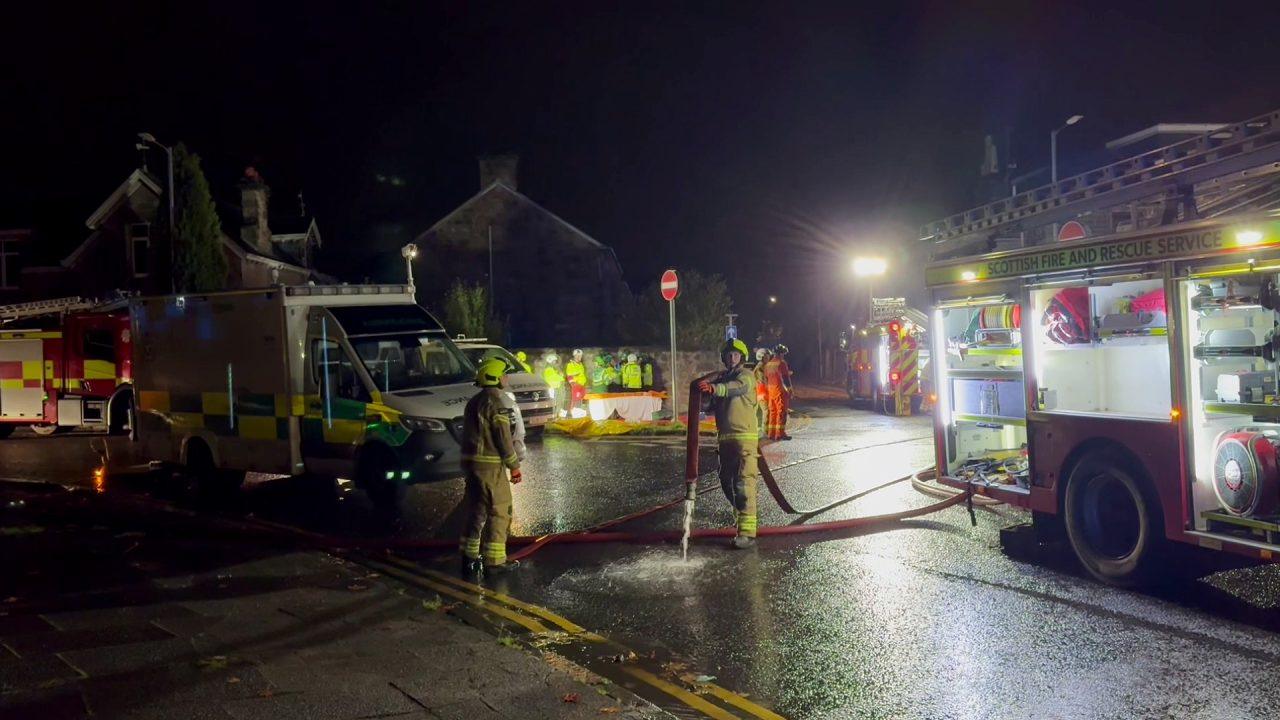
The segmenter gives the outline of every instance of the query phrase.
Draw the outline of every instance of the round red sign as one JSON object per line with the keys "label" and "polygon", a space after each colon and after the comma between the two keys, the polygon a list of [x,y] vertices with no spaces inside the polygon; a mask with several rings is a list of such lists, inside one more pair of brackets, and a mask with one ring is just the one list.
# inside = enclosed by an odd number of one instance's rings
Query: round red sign
{"label": "round red sign", "polygon": [[1082,239],[1087,236],[1087,229],[1079,221],[1071,220],[1064,224],[1059,230],[1058,237],[1058,241],[1066,241]]}
{"label": "round red sign", "polygon": [[663,299],[669,302],[674,300],[677,296],[679,287],[677,275],[674,269],[668,269],[662,275],[660,281],[660,288]]}

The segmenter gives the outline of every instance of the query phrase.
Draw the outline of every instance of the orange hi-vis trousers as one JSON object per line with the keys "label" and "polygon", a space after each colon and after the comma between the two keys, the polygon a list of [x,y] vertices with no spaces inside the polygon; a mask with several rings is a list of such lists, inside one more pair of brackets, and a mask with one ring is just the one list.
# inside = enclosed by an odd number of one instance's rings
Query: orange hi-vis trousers
{"label": "orange hi-vis trousers", "polygon": [[779,439],[785,434],[786,404],[785,392],[782,386],[767,386],[767,405],[768,411],[766,425],[766,436],[771,439]]}

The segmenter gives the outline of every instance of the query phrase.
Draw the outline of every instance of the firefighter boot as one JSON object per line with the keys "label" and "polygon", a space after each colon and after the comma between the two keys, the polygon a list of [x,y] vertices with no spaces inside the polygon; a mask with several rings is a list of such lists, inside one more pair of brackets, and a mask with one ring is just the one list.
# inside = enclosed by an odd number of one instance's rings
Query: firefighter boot
{"label": "firefighter boot", "polygon": [[484,572],[488,575],[501,575],[509,573],[520,567],[520,560],[509,560],[500,564],[484,566]]}
{"label": "firefighter boot", "polygon": [[738,534],[731,540],[730,544],[733,549],[748,549],[754,547],[756,543],[756,539],[754,537]]}
{"label": "firefighter boot", "polygon": [[461,575],[465,577],[473,577],[483,574],[484,568],[482,561],[477,558],[469,558],[465,556],[461,558],[460,569]]}

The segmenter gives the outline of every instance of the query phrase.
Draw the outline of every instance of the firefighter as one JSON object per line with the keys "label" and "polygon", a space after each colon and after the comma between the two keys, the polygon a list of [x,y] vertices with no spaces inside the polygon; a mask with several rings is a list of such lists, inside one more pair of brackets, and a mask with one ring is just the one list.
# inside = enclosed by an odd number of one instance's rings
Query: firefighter
{"label": "firefighter", "polygon": [[642,376],[642,387],[646,390],[652,390],[654,386],[654,362],[652,356],[646,354],[641,356]]}
{"label": "firefighter", "polygon": [[558,367],[559,361],[557,354],[551,353],[544,358],[546,366],[543,371],[543,378],[550,390],[553,402],[553,411],[557,417],[561,415],[565,404],[565,376]]}
{"label": "firefighter", "polygon": [[771,351],[767,348],[762,347],[757,349],[755,355],[756,361],[753,371],[756,387],[757,409],[757,420],[759,428],[763,430],[767,427],[768,397],[765,378],[765,367],[771,357]]}
{"label": "firefighter", "polygon": [[583,351],[579,349],[573,349],[571,359],[566,365],[565,372],[568,382],[569,391],[568,402],[568,408],[570,416],[584,398],[586,393],[587,381],[586,369],[583,360]]}
{"label": "firefighter", "polygon": [[725,343],[721,351],[721,358],[726,370],[716,375],[705,377],[698,382],[699,390],[710,400],[716,419],[720,465],[720,478],[723,491],[735,510],[737,533],[731,543],[732,548],[743,549],[754,546],[757,527],[756,488],[759,477],[758,460],[758,432],[754,375],[744,364],[750,353],[742,340],[734,339]]}
{"label": "firefighter", "polygon": [[523,372],[532,374],[532,368],[527,361],[527,354],[522,350],[516,352],[516,358]]}
{"label": "firefighter", "polygon": [[786,358],[789,353],[787,346],[779,343],[774,350],[774,355],[778,364],[778,373],[782,384],[781,405],[779,417],[779,440],[789,440],[793,439],[786,432],[786,428],[791,400],[793,394],[792,373]]}
{"label": "firefighter", "polygon": [[507,562],[506,543],[512,517],[512,496],[510,485],[519,483],[522,479],[519,462],[511,435],[512,410],[504,406],[502,384],[507,365],[501,358],[492,357],[481,362],[476,375],[476,384],[482,389],[466,404],[463,419],[462,458],[466,476],[465,495],[466,508],[464,533],[459,541],[464,573],[484,572],[501,573],[517,567],[518,561]]}
{"label": "firefighter", "polygon": [[638,357],[634,352],[626,356],[626,362],[622,365],[621,372],[621,381],[624,390],[629,391],[642,389],[643,383],[643,372],[641,366],[638,361]]}

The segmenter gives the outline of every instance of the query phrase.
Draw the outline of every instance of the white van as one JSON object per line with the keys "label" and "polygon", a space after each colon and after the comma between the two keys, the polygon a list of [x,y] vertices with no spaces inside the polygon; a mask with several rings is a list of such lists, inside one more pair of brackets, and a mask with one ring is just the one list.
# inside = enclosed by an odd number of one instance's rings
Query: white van
{"label": "white van", "polygon": [[395,504],[408,484],[461,477],[460,440],[464,405],[476,392],[473,366],[447,336],[439,322],[416,303],[408,287],[401,285],[289,287],[136,299],[131,302],[138,439],[143,455],[155,461],[181,464],[203,482],[226,486],[239,485],[246,471],[286,475],[312,474],[351,478],[378,503]]}
{"label": "white van", "polygon": [[504,380],[506,390],[512,393],[526,431],[531,439],[539,437],[547,423],[553,420],[555,402],[549,386],[541,377],[524,371],[516,357],[506,349],[481,338],[460,338],[455,338],[455,343],[473,364],[478,364],[484,358],[496,356],[504,360],[509,368]]}

